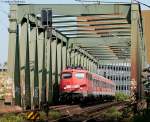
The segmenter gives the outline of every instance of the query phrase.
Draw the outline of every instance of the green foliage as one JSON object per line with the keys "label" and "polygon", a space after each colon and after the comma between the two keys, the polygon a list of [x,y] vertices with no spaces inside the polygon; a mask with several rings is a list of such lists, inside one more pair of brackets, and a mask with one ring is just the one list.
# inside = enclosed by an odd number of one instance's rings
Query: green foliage
{"label": "green foliage", "polygon": [[25,119],[24,115],[20,115],[10,114],[6,114],[0,117],[0,122],[23,122],[25,120],[24,117]]}
{"label": "green foliage", "polygon": [[109,119],[107,120],[112,120],[119,119],[121,117],[122,113],[118,111],[115,107],[112,107],[109,109],[103,114],[104,118]]}
{"label": "green foliage", "polygon": [[126,107],[128,108],[124,108],[122,114],[121,122],[132,122],[133,112],[131,107]]}
{"label": "green foliage", "polygon": [[123,93],[119,92],[115,94],[115,99],[118,101],[125,101],[129,99],[129,96]]}
{"label": "green foliage", "polygon": [[57,111],[51,111],[50,110],[49,115],[52,119],[56,119],[61,117],[61,113]]}
{"label": "green foliage", "polygon": [[147,110],[147,112],[142,114],[138,114],[133,117],[133,121],[131,122],[150,122],[150,110]]}
{"label": "green foliage", "polygon": [[123,118],[127,118],[131,117],[132,113],[132,108],[131,108],[127,107],[129,108],[124,108],[123,111],[122,116]]}
{"label": "green foliage", "polygon": [[46,119],[46,113],[42,111],[43,112],[39,112],[40,116],[41,121],[42,120]]}
{"label": "green foliage", "polygon": [[[48,118],[51,119],[56,119],[61,117],[61,116],[60,112],[56,111],[50,111],[48,114]],[[40,120],[45,120],[47,118],[46,113],[42,111],[41,113],[40,111]]]}

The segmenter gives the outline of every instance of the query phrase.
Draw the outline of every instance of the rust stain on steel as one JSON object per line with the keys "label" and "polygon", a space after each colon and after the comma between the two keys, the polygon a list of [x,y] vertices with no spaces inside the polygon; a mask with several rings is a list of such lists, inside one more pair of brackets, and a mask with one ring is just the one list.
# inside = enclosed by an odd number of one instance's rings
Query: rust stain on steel
{"label": "rust stain on steel", "polygon": [[108,14],[106,15],[102,15],[88,16],[78,16],[77,18],[80,20],[91,20],[100,19],[104,19],[117,18],[126,18],[126,16],[122,14]]}
{"label": "rust stain on steel", "polygon": [[131,37],[131,80],[133,81],[137,81],[138,80],[137,77],[138,72],[137,74],[138,66],[137,68],[138,63],[137,65],[138,62],[137,59],[138,61],[137,56],[137,34],[134,34],[135,33],[137,32],[136,28],[137,30],[137,27],[133,27],[135,28],[131,30],[134,31],[134,32],[132,36]]}
{"label": "rust stain on steel", "polygon": [[117,24],[115,25],[107,25],[95,26],[91,25],[93,26],[88,25],[90,26],[81,27],[79,28],[83,28],[92,29],[90,30],[94,29],[92,30],[97,29],[104,29],[115,28],[113,29],[120,27],[126,28],[124,27],[130,28],[130,24],[123,24],[119,25],[121,24]]}
{"label": "rust stain on steel", "polygon": [[138,48],[138,28],[137,23],[138,25],[137,20],[137,19],[133,20],[132,19],[131,30],[131,35],[132,33],[131,38],[131,80],[134,81],[138,82],[138,53],[137,55]]}
{"label": "rust stain on steel", "polygon": [[135,55],[137,54],[134,52],[132,52],[133,55],[131,56],[131,80],[133,81],[137,81],[137,62],[136,57],[137,56],[132,56]]}
{"label": "rust stain on steel", "polygon": [[[83,22],[77,22],[80,24],[106,24],[119,23],[128,23],[127,20],[111,20],[109,21],[94,21],[96,22],[91,21],[85,22],[87,21]],[[100,18],[99,17],[99,19],[100,19]]]}
{"label": "rust stain on steel", "polygon": [[146,50],[147,54],[146,52],[147,60],[148,64],[150,64],[150,52],[149,54],[150,50],[150,10],[146,10],[142,11],[143,22],[144,26],[144,32],[145,44]]}

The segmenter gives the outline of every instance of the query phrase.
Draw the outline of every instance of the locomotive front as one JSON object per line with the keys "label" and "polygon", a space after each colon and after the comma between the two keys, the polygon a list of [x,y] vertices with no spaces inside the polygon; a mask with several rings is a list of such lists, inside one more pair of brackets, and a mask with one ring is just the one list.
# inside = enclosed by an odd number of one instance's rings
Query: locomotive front
{"label": "locomotive front", "polygon": [[82,99],[85,94],[87,94],[87,90],[86,77],[86,71],[81,69],[73,69],[69,68],[71,69],[66,69],[62,72],[61,76],[60,87],[60,101],[63,102],[67,103],[67,102],[71,103],[69,102],[78,102]]}

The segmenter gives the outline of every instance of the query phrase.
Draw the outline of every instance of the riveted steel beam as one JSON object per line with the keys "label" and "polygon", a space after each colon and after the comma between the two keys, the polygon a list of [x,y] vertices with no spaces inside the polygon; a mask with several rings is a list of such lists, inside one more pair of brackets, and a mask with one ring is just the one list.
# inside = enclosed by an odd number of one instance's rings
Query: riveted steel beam
{"label": "riveted steel beam", "polygon": [[97,45],[98,46],[105,45],[109,44],[108,45],[112,43],[117,43],[115,44],[120,43],[128,43],[129,39],[127,38],[120,38],[116,36],[117,37],[105,37],[99,38],[99,37],[92,39],[92,42],[90,38],[76,38],[78,37],[73,38],[69,38],[69,45],[73,43],[75,44],[79,44],[83,45],[84,48],[84,45],[89,44],[87,45],[93,46]]}
{"label": "riveted steel beam", "polygon": [[[76,17],[74,17],[71,21],[71,19],[69,20],[59,20],[58,18],[58,20],[54,18],[53,17],[53,22],[54,24],[59,23],[60,24],[61,23],[65,24],[63,23],[71,23],[78,22],[76,23],[83,22],[92,22],[105,21],[103,22],[110,21],[122,21],[123,20],[127,22],[126,17],[122,18],[124,17],[120,18],[114,17],[112,15],[112,19],[110,16],[110,18],[106,17],[105,18],[97,15],[97,17],[96,15],[97,19],[87,20],[88,19],[84,20],[86,19],[81,20],[80,18],[80,20],[76,20]],[[78,19],[79,17],[80,16],[77,17]],[[60,18],[62,19],[64,17]],[[84,17],[86,17],[85,15]],[[93,16],[94,18],[94,15]]]}
{"label": "riveted steel beam", "polygon": [[84,24],[80,25],[79,24],[69,25],[54,25],[53,27],[57,29],[62,28],[76,27],[78,28],[87,27],[92,27],[105,26],[116,26],[114,25],[119,26],[126,24],[127,24],[128,27],[129,24],[125,22],[119,23],[121,22],[112,23],[110,22],[108,23],[94,24],[88,25]]}
{"label": "riveted steel beam", "polygon": [[49,43],[48,44],[49,48],[48,59],[49,57],[47,64],[49,64],[48,67],[49,65],[48,69],[49,68],[48,72],[50,73],[48,73],[49,75],[48,79],[49,77],[49,83],[48,87],[49,85],[48,90],[48,100],[49,104],[52,104],[53,102],[53,83],[52,79],[53,81],[52,76],[52,67],[53,69],[52,64],[52,52],[53,54],[52,49],[52,37],[50,37],[49,41],[48,39]]}
{"label": "riveted steel beam", "polygon": [[20,79],[20,55],[19,40],[19,28],[17,24],[16,31],[16,41],[15,45],[16,43],[15,54],[15,59],[14,74],[14,78],[15,92],[15,101],[17,105],[21,106],[21,94]]}
{"label": "riveted steel beam", "polygon": [[43,44],[43,57],[42,61],[43,59],[42,64],[42,86],[41,91],[42,89],[41,94],[41,102],[44,103],[46,102],[46,82],[47,78],[45,77],[47,77],[46,73],[47,75],[46,62],[46,47],[45,49],[46,45],[46,31],[45,29],[44,34],[43,39],[44,37]]}
{"label": "riveted steel beam", "polygon": [[56,43],[56,46],[55,44],[56,47],[55,46],[56,53],[55,59],[56,57],[55,62],[55,75],[54,73],[55,76],[55,80],[53,86],[54,90],[53,88],[53,99],[54,103],[58,103],[58,96],[59,92],[58,85],[58,51],[57,46],[58,42],[58,38],[56,36],[56,41],[55,39]]}
{"label": "riveted steel beam", "polygon": [[[71,16],[88,15],[98,15],[94,13],[103,14],[111,14],[107,16],[109,17],[112,13],[113,16],[113,13],[116,13],[116,6],[114,5],[109,4],[109,5],[93,4],[89,5],[90,4],[85,5],[79,4],[69,4],[71,5],[65,4],[51,4],[39,5],[34,4],[30,5],[11,5],[11,10],[15,8],[17,11],[18,21],[21,21],[22,17],[27,13],[31,13],[38,14],[40,13],[41,9],[48,8],[52,9],[56,15]],[[118,13],[122,13],[122,15],[127,15],[131,5],[129,4],[125,4],[127,5],[117,5],[119,6]],[[118,16],[117,14],[116,16]]]}
{"label": "riveted steel beam", "polygon": [[97,61],[93,56],[89,54],[84,50],[82,48],[75,46],[72,48],[73,50],[76,49],[77,50],[84,55],[88,56],[88,58],[89,58],[95,62],[97,62]]}
{"label": "riveted steel beam", "polygon": [[140,10],[140,8],[138,4],[132,4],[132,10],[131,8],[132,13],[131,18],[132,18],[131,29],[132,36],[131,37],[131,79],[132,81],[136,81],[137,83],[137,93],[139,101],[141,99],[142,99],[143,92],[141,80],[142,65],[142,61],[141,50],[140,44],[142,37],[142,36],[140,32],[142,23],[141,21],[141,17],[139,12]]}
{"label": "riveted steel beam", "polygon": [[[31,107],[33,110],[35,106],[38,105],[39,105],[38,102],[39,102],[37,98],[37,103],[36,105],[35,103],[34,96],[36,93],[36,91],[34,85],[38,86],[36,84],[36,82],[39,82],[34,80],[35,79],[34,75],[35,77],[35,71],[34,73],[35,65],[35,52],[36,44],[35,46],[36,37],[36,27],[31,29],[30,29],[29,33],[30,32],[29,36],[30,34],[30,40],[29,47],[30,53],[29,51],[29,56],[30,70],[30,81],[31,87],[30,85],[31,89],[31,97],[32,95],[31,100]],[[31,35],[35,35],[35,36],[31,36]],[[36,72],[38,73],[38,69]]]}
{"label": "riveted steel beam", "polygon": [[[93,30],[87,30],[87,31],[62,32],[62,34],[66,35],[67,36],[67,35],[83,35],[83,34],[85,35],[85,34],[106,34],[109,33],[109,34],[118,34],[119,35],[119,34],[124,34],[124,33],[127,33],[127,34],[130,33],[130,30],[129,29],[115,29],[115,30],[94,30],[94,31]],[[120,33],[118,34],[118,33]]]}
{"label": "riveted steel beam", "polygon": [[35,50],[34,54],[35,52],[34,62],[35,60],[34,65],[34,95],[33,100],[34,106],[35,108],[40,106],[38,105],[40,104],[39,101],[39,79],[38,68],[39,70],[38,65],[38,41],[37,43],[38,39],[38,28],[36,28],[35,35],[35,49],[33,50]]}
{"label": "riveted steel beam", "polygon": [[107,25],[104,29],[104,27],[100,28],[101,27],[97,28],[84,28],[76,29],[78,28],[71,29],[73,28],[67,29],[69,28],[65,29],[58,29],[62,32],[60,33],[65,32],[83,32],[90,31],[93,32],[91,31],[95,32],[93,31],[106,30],[114,30],[114,31],[119,29],[123,31],[128,29],[129,30],[131,29],[128,27],[117,27],[119,26],[113,27],[107,27]]}
{"label": "riveted steel beam", "polygon": [[30,55],[29,42],[29,36],[30,30],[29,32],[30,26],[29,25],[29,21],[27,18],[27,23],[26,27],[27,25],[26,30],[27,28],[25,35],[26,33],[26,38],[27,36],[26,41],[26,54],[25,58],[26,56],[25,67],[25,95],[26,101],[25,99],[26,108],[29,109],[31,108],[31,89],[30,84],[31,86],[30,81],[31,83],[30,79],[31,81],[30,76],[30,61],[29,57],[30,59],[29,53]]}

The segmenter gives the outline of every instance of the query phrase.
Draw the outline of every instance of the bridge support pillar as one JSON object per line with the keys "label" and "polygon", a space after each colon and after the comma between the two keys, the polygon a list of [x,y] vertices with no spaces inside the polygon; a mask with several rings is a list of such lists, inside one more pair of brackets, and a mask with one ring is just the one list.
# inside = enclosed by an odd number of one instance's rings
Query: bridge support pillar
{"label": "bridge support pillar", "polygon": [[140,17],[139,10],[139,6],[136,4],[132,4],[131,9],[131,81],[136,81],[137,85],[137,99],[138,101],[142,100],[142,98],[144,91],[142,85],[143,85],[141,80],[142,66],[143,68],[142,64],[144,63],[142,60],[142,51],[141,42],[144,43],[144,41],[142,42],[143,35],[142,35],[141,31],[142,29],[140,23],[141,25],[140,20],[141,22],[139,15]]}

